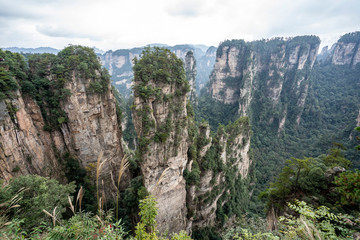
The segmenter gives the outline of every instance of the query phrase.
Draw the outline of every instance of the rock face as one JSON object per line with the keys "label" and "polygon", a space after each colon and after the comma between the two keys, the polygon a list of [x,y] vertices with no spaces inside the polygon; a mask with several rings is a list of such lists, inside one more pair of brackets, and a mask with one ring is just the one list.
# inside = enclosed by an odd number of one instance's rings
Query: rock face
{"label": "rock face", "polygon": [[61,127],[61,131],[62,135],[67,136],[64,140],[66,145],[71,152],[79,158],[84,166],[96,162],[98,154],[102,149],[104,152],[103,161],[114,164],[119,163],[123,154],[121,144],[121,126],[118,125],[116,112],[115,99],[111,91],[111,86],[109,81],[104,94],[90,94],[86,92],[91,80],[78,79],[75,77],[64,86],[73,94],[62,104],[63,108],[67,115],[68,119],[68,123]]}
{"label": "rock face", "polygon": [[[286,39],[279,38],[252,42],[246,42],[239,40],[225,41],[218,47],[216,62],[211,77],[211,85],[209,90],[213,98],[226,104],[230,104],[239,103],[239,108],[238,113],[242,116],[252,116],[250,105],[258,104],[261,98],[261,104],[269,104],[268,107],[280,110],[280,114],[275,117],[280,131],[284,125],[286,120],[290,116],[286,116],[288,103],[290,98],[293,103],[299,110],[291,116],[299,124],[301,117],[303,107],[307,96],[309,84],[309,72],[313,67],[320,42],[318,38],[313,36],[305,36]],[[270,124],[274,122],[274,119],[269,119]]]}
{"label": "rock face", "polygon": [[[110,81],[105,78],[100,68],[95,67],[94,72],[96,76],[88,78],[82,76],[79,70],[71,70],[63,86],[62,92],[70,92],[69,96],[60,100],[60,109],[56,109],[57,112],[63,111],[66,117],[58,119],[59,125],[49,131],[43,130],[48,128],[48,123],[44,118],[44,112],[55,110],[48,108],[41,109],[37,102],[33,100],[30,94],[17,92],[13,99],[6,99],[0,103],[1,114],[0,121],[0,137],[1,147],[0,156],[1,160],[0,169],[0,176],[7,181],[12,177],[21,174],[38,174],[64,180],[64,166],[59,162],[63,154],[69,153],[85,167],[95,163],[101,150],[105,153],[101,161],[106,161],[102,174],[106,183],[110,183],[111,174],[116,177],[117,168],[123,155],[121,143],[121,131],[118,124],[114,97],[111,88]],[[81,54],[87,54],[87,50],[76,46],[72,46],[62,51],[72,51],[72,56],[81,58]],[[101,78],[105,79],[103,83],[102,92],[89,92],[90,85]],[[48,65],[49,71],[44,77],[50,82],[58,81],[58,75],[53,74],[51,69],[55,66],[51,61]],[[43,106],[47,104],[43,98]]]}
{"label": "rock face", "polygon": [[346,34],[340,38],[338,42],[335,44],[335,48],[333,52],[330,57],[331,59],[331,63],[335,65],[348,65],[353,68],[357,64],[360,62],[360,50],[359,46],[360,42],[360,32],[352,32],[354,33],[350,33]]}
{"label": "rock face", "polygon": [[335,48],[331,57],[331,63],[335,65],[348,65],[353,68],[356,64],[360,62],[360,50],[359,46],[360,42],[360,32],[352,32],[354,33],[350,33],[346,34],[340,38],[338,42],[336,43]]}
{"label": "rock face", "polygon": [[[188,84],[183,71],[182,61],[176,58],[176,56],[166,49],[157,49],[146,52],[136,68],[135,67],[133,121],[139,140],[139,150],[141,153],[141,168],[145,187],[158,200],[158,210],[157,221],[160,232],[167,229],[171,232],[178,232],[186,228],[187,223],[186,194],[185,181],[183,174],[188,160],[187,156],[188,146],[187,113],[186,109]],[[167,69],[176,68],[167,78],[163,78],[162,75],[154,76],[147,80],[146,72],[149,65],[148,61],[152,62],[153,66],[164,66],[160,69]],[[159,68],[153,68],[151,72],[159,72]]]}
{"label": "rock face", "polygon": [[189,82],[190,87],[190,91],[188,94],[188,99],[194,104],[196,101],[196,76],[197,72],[196,67],[196,61],[192,51],[190,51],[186,54],[184,64],[185,64],[184,69],[185,67],[186,77]]}
{"label": "rock face", "polygon": [[[44,122],[39,108],[35,102],[30,99],[24,100],[18,91],[16,94],[16,98],[12,100],[8,99],[0,102],[0,110],[1,114],[0,123],[0,141],[1,145],[0,152],[0,177],[8,182],[12,177],[27,174],[36,174],[60,178],[60,167],[52,147],[55,142],[61,141],[61,137],[57,134],[52,135],[43,130]],[[18,109],[15,113],[10,110],[15,108]]]}

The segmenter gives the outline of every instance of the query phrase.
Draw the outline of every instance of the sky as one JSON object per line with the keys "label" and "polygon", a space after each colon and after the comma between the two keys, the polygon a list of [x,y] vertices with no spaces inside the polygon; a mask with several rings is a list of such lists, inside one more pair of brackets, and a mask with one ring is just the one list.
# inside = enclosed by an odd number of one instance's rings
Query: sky
{"label": "sky", "polygon": [[322,46],[333,44],[342,35],[349,32],[360,31],[360,0],[125,0],[0,0],[0,48],[9,47],[50,47],[61,49],[70,44],[78,44],[98,48],[106,51],[127,48],[138,47],[153,43],[161,43],[170,45],[183,44],[200,44],[217,46],[223,41],[229,39],[244,39],[248,41],[274,37],[290,37],[300,35],[317,35],[322,39]]}

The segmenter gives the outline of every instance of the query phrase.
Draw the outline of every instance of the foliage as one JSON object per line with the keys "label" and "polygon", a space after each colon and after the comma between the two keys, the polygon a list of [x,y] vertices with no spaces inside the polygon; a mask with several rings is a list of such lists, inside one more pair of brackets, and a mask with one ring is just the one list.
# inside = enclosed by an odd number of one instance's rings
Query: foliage
{"label": "foliage", "polygon": [[354,32],[348,33],[342,36],[339,40],[339,42],[348,43],[359,43],[360,41],[360,31],[358,31]]}
{"label": "foliage", "polygon": [[231,121],[236,121],[237,117],[238,104],[224,104],[220,102],[215,100],[208,96],[204,96],[198,99],[198,105],[195,106],[195,119],[200,122],[204,120],[208,121],[212,131],[215,131],[219,124],[227,125]]}
{"label": "foliage", "polygon": [[198,185],[200,182],[200,174],[201,172],[198,164],[196,160],[194,160],[192,164],[192,169],[193,170],[189,171],[186,169],[185,169],[183,174],[187,185]]}
{"label": "foliage", "polygon": [[187,83],[183,67],[183,62],[173,53],[169,50],[165,48],[153,47],[154,48],[148,47],[143,51],[141,59],[134,58],[134,82],[140,82],[147,83],[150,81],[158,82],[169,83],[175,82],[180,84],[183,83]]}
{"label": "foliage", "polygon": [[74,198],[76,198],[77,194],[81,187],[84,189],[84,194],[82,202],[83,207],[82,209],[86,211],[94,212],[97,208],[96,204],[96,200],[94,197],[96,193],[96,188],[94,183],[94,179],[91,177],[93,174],[89,172],[80,165],[79,160],[69,153],[66,153],[59,157],[59,162],[64,165],[64,170],[66,179],[70,182],[74,182],[76,186],[76,189],[73,195]]}
{"label": "foliage", "polygon": [[340,174],[340,175],[335,177],[335,181],[334,182],[336,185],[335,191],[339,193],[341,197],[339,202],[343,205],[349,205],[356,209],[356,210],[360,210],[359,208],[360,204],[360,172],[357,168],[355,171],[348,171],[341,173]]}
{"label": "foliage", "polygon": [[[13,178],[8,185],[1,190],[7,194],[0,196],[2,202],[7,201],[18,194],[21,199],[17,202],[21,206],[20,211],[11,211],[10,216],[12,218],[25,219],[21,227],[26,231],[30,230],[44,221],[48,221],[48,219],[43,212],[44,209],[51,213],[56,206],[56,214],[60,217],[65,211],[65,206],[68,202],[68,196],[74,192],[75,188],[74,182],[67,185],[61,185],[58,181],[34,175],[24,175],[17,178]],[[19,192],[22,189],[27,189],[23,191]]]}
{"label": "foliage", "polygon": [[268,200],[268,207],[276,205],[276,208],[282,209],[285,205],[285,203],[290,201],[295,198],[300,199],[307,199],[307,201],[311,201],[320,204],[327,204],[334,205],[337,199],[336,194],[329,190],[332,185],[333,173],[331,173],[333,168],[348,167],[349,165],[349,161],[343,157],[339,149],[332,149],[328,155],[324,156],[323,155],[317,158],[305,158],[301,159],[293,158],[287,160],[276,181],[270,184],[270,188],[261,194],[262,197],[266,196]]}
{"label": "foliage", "polygon": [[[281,220],[286,222],[289,226],[295,227],[295,232],[304,236],[305,239],[351,239],[353,230],[352,229],[352,225],[357,224],[352,221],[356,221],[355,218],[349,215],[340,214],[336,214],[332,213],[328,207],[324,206],[320,206],[316,209],[308,205],[302,201],[295,200],[294,204],[288,203],[289,208],[300,214],[300,217],[294,220],[290,218],[290,219],[281,218]],[[287,227],[287,231],[291,232],[291,228]]]}
{"label": "foliage", "polygon": [[0,100],[7,98],[11,99],[16,97],[13,92],[19,88],[18,82],[22,83],[21,82],[26,80],[28,69],[24,60],[24,57],[18,53],[13,53],[9,51],[4,51],[0,49],[0,57],[2,60],[0,63]]}
{"label": "foliage", "polygon": [[16,82],[10,74],[10,73],[6,71],[3,67],[0,67],[0,90],[1,88],[0,96],[0,100],[2,100],[7,97],[10,97],[11,92],[17,90],[18,88],[17,82]]}
{"label": "foliage", "polygon": [[26,79],[26,77],[28,70],[24,57],[21,54],[17,53],[13,53],[9,51],[4,51],[0,49],[0,58],[4,59],[0,63],[0,67],[7,69],[11,74],[12,76],[13,77],[19,81],[27,80]]}
{"label": "foliage", "polygon": [[127,100],[123,100],[120,105],[120,106],[122,109],[122,111],[125,118],[126,115],[126,126],[122,136],[125,142],[126,141],[127,142],[130,149],[135,149],[136,134],[134,125],[131,112],[131,108],[130,107],[133,103],[133,98],[131,97]]}
{"label": "foliage", "polygon": [[157,239],[156,233],[157,229],[157,224],[155,219],[157,214],[157,206],[156,208],[157,203],[154,197],[150,195],[145,198],[146,199],[140,200],[139,206],[140,210],[139,215],[141,218],[140,222],[137,224],[135,234],[136,234],[135,238],[139,240],[146,240]]}
{"label": "foliage", "polygon": [[192,235],[192,238],[198,240],[220,240],[222,239],[218,233],[217,233],[215,229],[207,226],[203,227],[205,228],[199,229],[194,231]]}
{"label": "foliage", "polygon": [[[358,126],[354,129],[359,132],[360,132],[360,126]],[[360,145],[357,145],[355,148],[355,149],[360,150]],[[358,136],[356,136],[356,138],[359,142],[360,141],[360,137]]]}
{"label": "foliage", "polygon": [[242,216],[242,217],[237,219],[236,224],[232,227],[223,231],[222,235],[222,239],[224,240],[243,239],[269,239],[267,240],[274,239],[279,239],[276,233],[268,232],[267,230],[267,226],[266,219],[260,218],[259,217],[253,218],[246,217]]}
{"label": "foliage", "polygon": [[125,233],[123,229],[121,224],[121,220],[112,224],[109,217],[103,220],[89,213],[78,213],[68,220],[62,222],[62,224],[51,229],[47,234],[47,239],[60,239],[99,239],[117,239],[119,240],[124,239]]}
{"label": "foliage", "polygon": [[359,220],[350,215],[342,214],[337,214],[333,212],[326,206],[320,206],[315,208],[301,201],[295,199],[293,203],[288,203],[287,205],[292,212],[292,215],[281,216],[277,221],[278,229],[271,232],[266,229],[265,219],[244,219],[243,222],[237,222],[236,227],[229,228],[223,235],[223,240],[238,239],[266,239],[273,240],[284,239],[288,240],[293,239],[311,239],[315,240],[330,239],[352,239],[352,234],[355,230],[356,225],[359,224]]}

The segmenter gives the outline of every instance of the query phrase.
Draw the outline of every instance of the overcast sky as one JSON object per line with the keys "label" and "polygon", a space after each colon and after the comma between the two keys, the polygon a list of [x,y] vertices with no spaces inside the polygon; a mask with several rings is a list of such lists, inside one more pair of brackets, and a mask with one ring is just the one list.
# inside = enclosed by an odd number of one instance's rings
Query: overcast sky
{"label": "overcast sky", "polygon": [[333,43],[344,33],[360,30],[360,0],[125,0],[0,0],[0,47],[34,47],[47,46],[61,49],[69,44],[79,44],[89,46],[94,46],[103,50],[137,47],[152,43],[164,43],[170,45],[190,43],[195,44],[216,45],[227,39],[238,39],[253,40],[278,36],[317,35],[322,39],[323,45]]}

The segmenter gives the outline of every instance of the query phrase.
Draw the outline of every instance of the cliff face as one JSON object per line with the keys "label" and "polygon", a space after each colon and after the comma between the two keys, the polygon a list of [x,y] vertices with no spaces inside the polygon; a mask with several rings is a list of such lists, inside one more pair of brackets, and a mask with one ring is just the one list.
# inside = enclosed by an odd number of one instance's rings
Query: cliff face
{"label": "cliff face", "polygon": [[[6,99],[0,102],[0,141],[1,145],[0,152],[0,157],[1,161],[0,168],[0,177],[7,182],[13,177],[25,174],[37,174],[47,176],[52,176],[56,178],[60,178],[60,167],[52,147],[53,139],[56,141],[61,141],[61,138],[55,133],[53,138],[50,133],[43,131],[43,127],[44,123],[39,108],[36,103],[30,99],[25,103],[18,90],[14,100]],[[16,109],[18,110],[15,112],[11,110]]]}
{"label": "cliff face", "polygon": [[117,88],[122,95],[127,96],[131,95],[131,90],[133,74],[132,68],[133,66],[133,60],[136,56],[138,59],[140,55],[144,48],[134,48],[132,49],[122,49],[114,51],[109,51],[102,55],[101,58],[102,65],[107,69],[108,69],[109,73],[112,77],[111,77],[113,85]]}
{"label": "cliff face", "polygon": [[226,41],[219,46],[215,66],[210,78],[211,80],[211,86],[209,90],[213,98],[226,104],[239,103],[239,109],[238,111],[241,116],[252,116],[250,105],[269,103],[269,107],[281,112],[277,115],[269,119],[270,125],[276,120],[280,132],[287,118],[287,105],[291,99],[292,104],[299,109],[292,117],[299,124],[301,117],[303,107],[307,96],[309,84],[309,73],[313,66],[315,61],[318,48],[320,43],[318,37],[306,36],[291,38],[286,40],[280,39],[276,39],[264,41],[246,42],[239,40]]}
{"label": "cliff face", "polygon": [[336,42],[335,48],[331,56],[331,63],[335,65],[348,65],[353,68],[356,64],[360,62],[360,50],[359,46],[360,42],[360,32],[352,32],[354,33],[349,33],[341,37],[337,43]]}
{"label": "cliff face", "polygon": [[106,89],[102,94],[92,93],[90,94],[86,92],[92,79],[80,79],[73,76],[73,79],[66,84],[65,88],[70,90],[71,94],[67,100],[63,102],[62,106],[67,116],[68,120],[67,124],[61,126],[61,132],[64,137],[65,144],[72,154],[76,155],[81,161],[84,166],[96,162],[99,151],[104,150],[103,161],[113,164],[119,163],[123,154],[121,144],[121,131],[117,119],[115,99],[111,91],[110,81],[106,84]]}
{"label": "cliff face", "polygon": [[[70,56],[81,59],[83,54],[87,56],[91,55],[90,50],[82,47],[72,46],[61,52],[61,56],[46,56],[42,59],[35,60],[30,63],[29,75],[34,79],[39,78],[36,72],[42,62],[46,62],[46,68],[42,76],[42,85],[26,79],[28,88],[35,91],[27,91],[24,84],[22,94],[18,91],[13,99],[6,99],[0,103],[1,110],[0,125],[1,158],[0,171],[1,177],[8,181],[11,177],[21,174],[38,174],[64,180],[64,163],[61,163],[62,155],[69,152],[84,167],[96,163],[97,157],[101,150],[105,153],[101,161],[106,161],[103,170],[103,178],[106,183],[110,183],[110,171],[115,178],[116,169],[123,155],[121,144],[121,131],[118,124],[114,97],[111,91],[111,86],[109,81],[101,70],[94,53],[94,60],[93,72],[86,77],[76,64],[67,72],[60,73],[56,70],[65,58]],[[36,101],[32,98],[37,94],[44,94]],[[91,90],[93,86],[99,86],[96,91]],[[96,85],[99,81],[103,85]],[[55,97],[58,102],[54,103]],[[93,63],[87,62],[89,66]]]}

